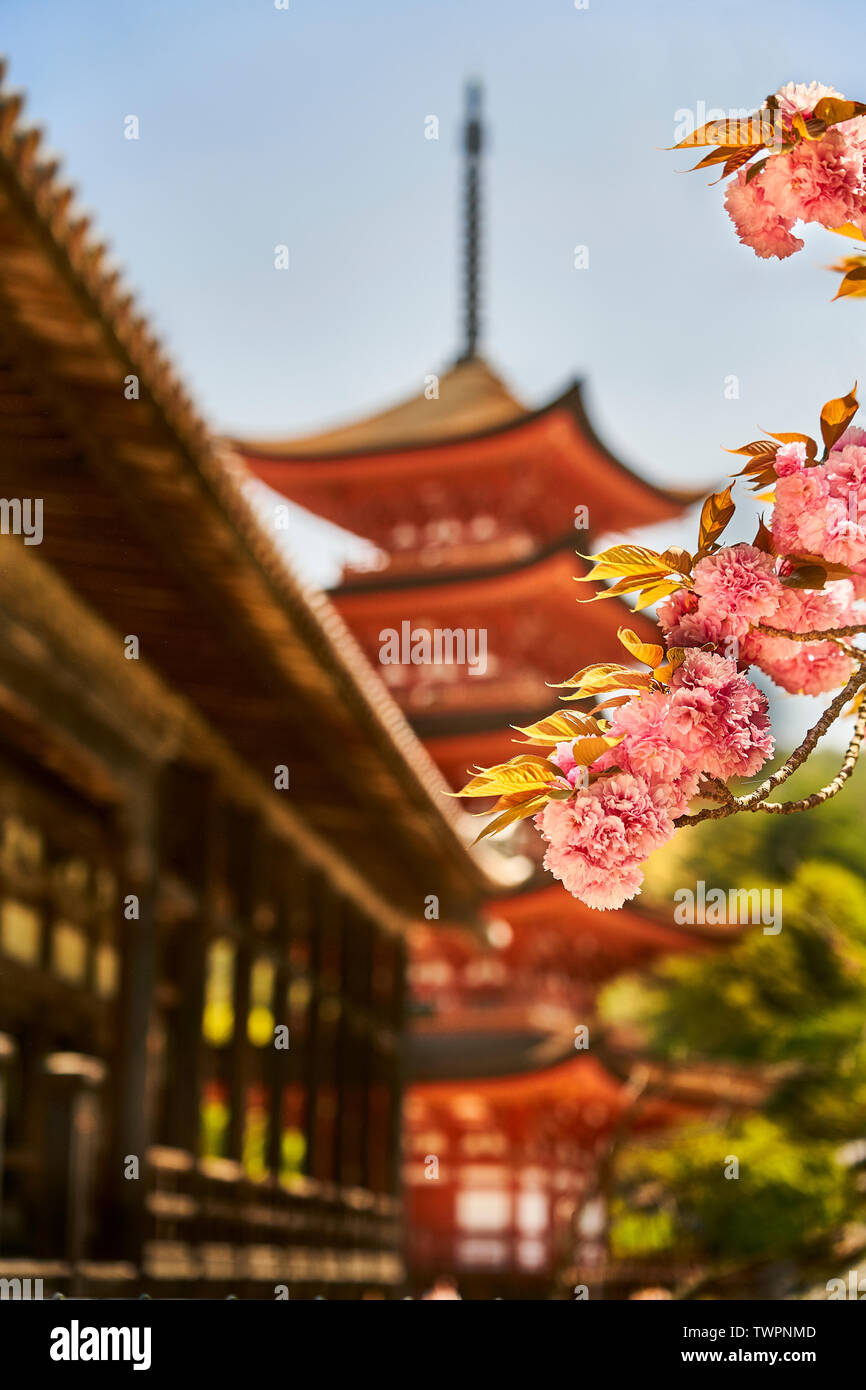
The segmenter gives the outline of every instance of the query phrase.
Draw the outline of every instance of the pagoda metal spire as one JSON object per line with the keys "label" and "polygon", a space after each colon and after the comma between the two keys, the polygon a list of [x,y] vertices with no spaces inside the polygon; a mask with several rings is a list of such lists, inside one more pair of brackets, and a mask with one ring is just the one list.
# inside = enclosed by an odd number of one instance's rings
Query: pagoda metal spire
{"label": "pagoda metal spire", "polygon": [[476,358],[479,335],[479,250],[481,183],[481,160],[483,141],[483,129],[480,118],[482,90],[479,82],[471,81],[466,88],[466,115],[464,131],[465,178],[464,193],[464,211],[463,346],[458,361],[467,361]]}

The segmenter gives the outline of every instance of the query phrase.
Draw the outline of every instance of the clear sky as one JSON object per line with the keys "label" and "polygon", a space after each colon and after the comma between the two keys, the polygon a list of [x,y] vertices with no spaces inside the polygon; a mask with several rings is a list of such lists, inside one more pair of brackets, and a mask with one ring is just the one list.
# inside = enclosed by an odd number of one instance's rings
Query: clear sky
{"label": "clear sky", "polygon": [[[719,446],[743,443],[761,428],[815,431],[821,403],[866,377],[866,305],[830,302],[836,282],[823,268],[839,248],[831,234],[809,228],[804,251],[785,262],[761,262],[738,243],[709,175],[676,173],[695,160],[660,149],[673,143],[678,110],[752,107],[784,81],[818,79],[865,99],[866,6],[853,0],[730,0],[714,5],[687,0],[591,0],[584,11],[571,0],[290,0],[286,11],[269,0],[4,0],[2,42],[10,61],[10,79],[29,93],[28,112],[47,132],[206,418],[218,429],[250,435],[299,432],[377,409],[414,390],[452,358],[458,346],[459,137],[464,80],[475,74],[484,82],[489,148],[485,172],[484,351],[517,393],[534,406],[551,398],[575,375],[585,376],[595,426],[619,455],[657,480],[708,486],[731,468]],[[274,270],[276,244],[289,246],[290,270]],[[124,117],[139,118],[139,140],[124,139]],[[589,269],[573,268],[577,244],[589,247]],[[425,118],[439,119],[439,140],[425,140]],[[739,399],[724,396],[728,376],[739,378]]]}

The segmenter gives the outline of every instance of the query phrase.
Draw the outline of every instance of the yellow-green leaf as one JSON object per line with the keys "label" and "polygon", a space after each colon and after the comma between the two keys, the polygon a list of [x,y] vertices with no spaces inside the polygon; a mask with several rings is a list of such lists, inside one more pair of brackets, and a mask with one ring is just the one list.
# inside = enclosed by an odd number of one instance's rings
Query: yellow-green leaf
{"label": "yellow-green leaf", "polygon": [[543,808],[547,800],[546,796],[542,795],[521,804],[508,809],[488,823],[476,837],[473,843],[477,844],[482,840],[498,832],[514,822],[530,817]]}
{"label": "yellow-green leaf", "polygon": [[610,748],[616,745],[621,739],[598,736],[581,738],[575,741],[572,748],[572,752],[575,762],[580,765],[589,766],[598,758]]}
{"label": "yellow-green leaf", "polygon": [[585,735],[595,735],[599,732],[597,722],[587,715],[577,711],[570,711],[557,710],[542,720],[525,727],[513,726],[517,732],[524,734],[528,743],[553,744]]}
{"label": "yellow-green leaf", "polygon": [[558,774],[555,768],[543,758],[523,755],[508,762],[489,768],[480,769],[467,785],[453,795],[478,797],[512,795],[539,789],[556,778]]}
{"label": "yellow-green leaf", "polygon": [[[834,300],[844,297],[866,297],[866,259],[861,264],[847,270],[834,297]],[[838,270],[843,268],[837,265],[832,268]]]}
{"label": "yellow-green leaf", "polygon": [[653,669],[664,659],[665,653],[664,647],[658,644],[643,643],[633,630],[620,627],[617,634],[620,641],[635,659]]}
{"label": "yellow-green leaf", "polygon": [[563,701],[578,700],[599,694],[622,689],[650,689],[652,685],[652,677],[647,673],[632,672],[622,675],[613,674],[599,677],[577,688],[573,694],[560,696]]}
{"label": "yellow-green leaf", "polygon": [[637,545],[623,544],[612,547],[597,555],[584,556],[583,558],[594,562],[592,570],[586,575],[577,577],[579,581],[606,579],[645,573],[665,572],[662,559],[658,552]]}
{"label": "yellow-green leaf", "polygon": [[690,575],[693,562],[691,554],[682,547],[674,545],[667,548],[664,552],[662,557],[663,561],[667,563],[669,570],[684,575]]}
{"label": "yellow-green leaf", "polygon": [[601,663],[588,666],[580,670],[567,680],[559,683],[547,683],[553,688],[570,688],[583,684],[589,680],[615,673],[628,674],[629,668],[621,663]]}
{"label": "yellow-green leaf", "polygon": [[593,602],[603,599],[621,596],[641,589],[648,583],[655,583],[659,581],[660,574],[668,572],[665,570],[625,577],[608,587],[602,589],[595,594],[583,599],[578,598],[576,601],[581,604]]}
{"label": "yellow-green leaf", "polygon": [[638,601],[634,605],[633,611],[637,613],[661,599],[668,596],[683,587],[680,581],[665,580],[651,585],[641,590]]}

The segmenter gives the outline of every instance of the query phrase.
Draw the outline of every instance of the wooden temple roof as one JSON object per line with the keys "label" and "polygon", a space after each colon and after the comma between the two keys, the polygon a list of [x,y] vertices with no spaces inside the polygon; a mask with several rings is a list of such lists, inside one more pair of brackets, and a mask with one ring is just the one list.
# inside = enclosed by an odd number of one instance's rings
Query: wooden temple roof
{"label": "wooden temple roof", "polygon": [[382,450],[428,444],[433,440],[446,441],[499,429],[526,418],[529,413],[482,358],[463,360],[439,377],[439,397],[431,402],[422,391],[386,410],[352,423],[309,435],[251,442],[249,447],[272,458],[315,458],[371,453]]}
{"label": "wooden temple roof", "polygon": [[[75,211],[73,192],[40,154],[40,133],[20,124],[21,97],[0,87],[0,491],[5,498],[40,497],[44,505],[44,537],[38,555],[117,636],[137,635],[142,659],[189,700],[225,741],[273,788],[275,767],[285,764],[290,773],[290,805],[312,829],[332,841],[393,904],[415,914],[424,893],[438,892],[448,913],[471,918],[491,882],[469,856],[457,832],[458,811],[444,795],[442,779],[327,599],[303,590],[248,496],[248,474],[237,458],[210,435],[83,217]],[[139,398],[126,399],[125,388],[135,377]]]}

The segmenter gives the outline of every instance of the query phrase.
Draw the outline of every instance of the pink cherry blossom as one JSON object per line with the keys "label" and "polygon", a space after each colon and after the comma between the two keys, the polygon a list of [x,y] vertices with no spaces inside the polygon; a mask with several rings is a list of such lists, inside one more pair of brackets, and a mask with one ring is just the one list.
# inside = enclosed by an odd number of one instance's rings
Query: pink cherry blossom
{"label": "pink cherry blossom", "polygon": [[803,248],[805,242],[791,233],[795,218],[786,219],[781,216],[766,194],[760,182],[760,174],[747,181],[747,172],[742,169],[728,185],[725,196],[725,205],[742,243],[751,247],[759,257],[784,259]]}
{"label": "pink cherry blossom", "polygon": [[863,153],[858,140],[853,140],[839,127],[832,127],[820,140],[799,142],[788,154],[771,157],[754,182],[759,183],[764,196],[782,220],[792,225],[798,220],[818,223],[826,227],[837,227],[858,216],[864,210]]}
{"label": "pink cherry blossom", "polygon": [[699,599],[699,611],[703,609],[723,626],[727,636],[743,636],[752,626],[768,616],[776,607],[782,592],[781,583],[775,572],[775,558],[752,546],[743,544],[724,548],[700,561],[694,569],[694,590]]}
{"label": "pink cherry blossom", "polygon": [[559,767],[568,783],[573,787],[577,786],[585,774],[583,765],[577,764],[573,755],[573,741],[565,741],[557,744],[554,751],[550,756],[550,761],[554,763]]}
{"label": "pink cherry blossom", "polygon": [[643,877],[641,862],[673,836],[674,823],[658,796],[654,794],[643,779],[624,772],[600,778],[570,801],[551,800],[534,819],[547,844],[543,865],[574,895],[591,907],[604,910],[618,908],[639,892]]}
{"label": "pink cherry blossom", "polygon": [[614,767],[641,777],[659,797],[672,816],[683,815],[697,790],[700,778],[699,770],[687,766],[685,751],[676,744],[673,731],[669,724],[671,697],[666,692],[654,691],[640,694],[616,710],[611,720],[609,733],[620,741],[593,764],[592,770],[597,771]]}
{"label": "pink cherry blossom", "polygon": [[[770,155],[761,166],[740,169],[727,188],[724,202],[742,243],[750,246],[760,258],[786,258],[805,245],[792,231],[797,221],[814,222],[831,229],[850,222],[866,230],[866,119],[856,118],[830,127],[817,139],[799,139],[783,152],[770,144]],[[796,115],[811,116],[822,97],[842,97],[837,91],[818,83],[806,85],[789,83],[776,94],[782,129],[790,137]]]}
{"label": "pink cherry blossom", "polygon": [[[837,689],[847,681],[852,671],[852,662],[834,642],[800,643],[754,631],[745,639],[740,656],[745,663],[755,663],[778,685],[789,692],[816,695]],[[826,631],[841,626],[846,620],[843,603],[854,604],[852,585],[849,593],[786,589],[776,612],[769,621],[770,626],[793,632]]]}
{"label": "pink cherry blossom", "polygon": [[791,82],[782,87],[775,95],[779,111],[786,126],[790,127],[792,117],[798,113],[808,117],[812,115],[818,102],[823,98],[832,96],[838,98],[843,95],[834,88],[814,81],[809,84],[796,84]]}
{"label": "pink cherry blossom", "polygon": [[750,776],[756,772],[773,752],[774,741],[770,731],[767,699],[738,669],[734,661],[693,647],[671,679],[672,706],[668,726],[691,765],[707,775],[725,780],[733,776]]}
{"label": "pink cherry blossom", "polygon": [[[866,561],[866,445],[848,438],[853,433],[847,430],[823,463],[781,476],[776,483],[772,531],[775,545],[780,554],[808,554],[821,557],[831,562],[854,566]],[[858,441],[862,432],[856,431]]]}
{"label": "pink cherry blossom", "polygon": [[699,561],[694,572],[694,593],[682,589],[658,606],[658,619],[670,645],[697,646],[710,642],[719,645],[744,637],[751,627],[767,618],[775,609],[783,591],[781,582],[775,571],[775,558],[751,545],[743,544],[725,548]]}
{"label": "pink cherry blossom", "polygon": [[801,471],[806,465],[807,455],[805,443],[794,441],[780,446],[776,452],[774,463],[775,469],[778,476],[783,476]]}

